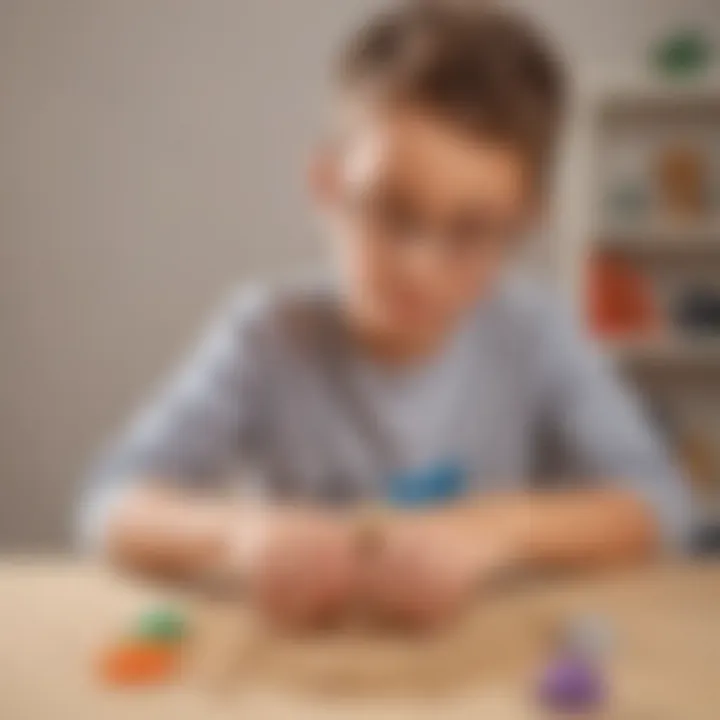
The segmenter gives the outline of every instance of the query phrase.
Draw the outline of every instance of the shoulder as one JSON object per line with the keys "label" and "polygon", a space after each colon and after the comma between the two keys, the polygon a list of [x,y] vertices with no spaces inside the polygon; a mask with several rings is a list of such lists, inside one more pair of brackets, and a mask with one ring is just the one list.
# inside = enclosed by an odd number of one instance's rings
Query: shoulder
{"label": "shoulder", "polygon": [[508,333],[514,338],[517,354],[521,359],[523,371],[531,378],[542,384],[548,383],[568,387],[584,382],[614,375],[615,369],[611,358],[589,331],[579,311],[557,293],[540,285],[529,283],[521,283],[512,287],[505,288],[497,303],[497,312],[509,329]]}
{"label": "shoulder", "polygon": [[219,323],[238,337],[264,343],[288,343],[309,342],[327,330],[335,297],[331,284],[320,276],[297,277],[274,282],[248,284],[235,289],[219,315]]}
{"label": "shoulder", "polygon": [[518,379],[523,378],[528,382],[542,384],[549,382],[571,383],[576,376],[611,370],[612,365],[585,327],[577,308],[573,306],[556,291],[540,282],[522,277],[515,277],[510,280],[489,299],[485,308],[479,306],[477,342],[484,344],[502,365]]}
{"label": "shoulder", "polygon": [[524,275],[514,275],[507,278],[486,301],[479,304],[476,310],[477,325],[489,328],[497,336],[527,351],[544,344],[557,341],[564,336],[578,336],[582,334],[581,325],[575,309],[547,284]]}

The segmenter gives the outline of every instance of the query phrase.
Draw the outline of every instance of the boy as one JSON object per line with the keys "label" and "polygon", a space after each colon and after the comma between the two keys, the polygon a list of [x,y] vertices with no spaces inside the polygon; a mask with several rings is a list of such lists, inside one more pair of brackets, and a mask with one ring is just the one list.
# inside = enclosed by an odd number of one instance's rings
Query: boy
{"label": "boy", "polygon": [[[376,18],[348,44],[338,75],[336,133],[317,156],[312,178],[314,198],[332,239],[335,271],[321,282],[243,295],[220,320],[189,365],[105,463],[87,506],[86,523],[112,559],[136,570],[187,579],[239,572],[261,608],[281,622],[310,625],[340,616],[359,597],[376,613],[421,627],[445,620],[500,567],[567,569],[641,559],[664,542],[679,543],[688,525],[687,499],[681,483],[635,407],[578,332],[543,296],[517,284],[510,271],[521,240],[539,214],[561,119],[563,92],[558,65],[536,33],[518,18],[485,9],[416,2]],[[399,477],[410,483],[443,474],[468,488],[462,501],[408,511],[386,509],[372,551],[359,552],[359,513],[343,509],[386,500]],[[262,513],[254,502],[222,503],[206,491],[242,464],[252,467],[265,497]]]}

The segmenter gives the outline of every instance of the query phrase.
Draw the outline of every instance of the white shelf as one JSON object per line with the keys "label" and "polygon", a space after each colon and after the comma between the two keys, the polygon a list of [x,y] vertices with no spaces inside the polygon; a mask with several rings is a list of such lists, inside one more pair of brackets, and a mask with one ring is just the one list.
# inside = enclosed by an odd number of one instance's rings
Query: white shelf
{"label": "white shelf", "polygon": [[[665,78],[644,68],[611,67],[578,78],[567,155],[559,176],[558,215],[562,220],[558,242],[568,288],[578,306],[586,302],[590,263],[595,250],[613,249],[633,255],[650,266],[664,292],[675,293],[695,276],[705,284],[709,273],[717,273],[720,260],[720,208],[698,221],[680,221],[657,214],[634,217],[610,216],[604,195],[606,171],[631,178],[644,168],[656,145],[674,133],[676,126],[701,141],[715,143],[720,123],[720,72],[715,69],[691,79]],[[688,397],[695,397],[694,379],[709,380],[714,391],[720,371],[720,337],[699,337],[669,329],[665,336],[603,342],[609,356],[625,368],[650,378],[680,380],[672,390],[681,393],[687,382]],[[618,142],[616,149],[604,144]]]}

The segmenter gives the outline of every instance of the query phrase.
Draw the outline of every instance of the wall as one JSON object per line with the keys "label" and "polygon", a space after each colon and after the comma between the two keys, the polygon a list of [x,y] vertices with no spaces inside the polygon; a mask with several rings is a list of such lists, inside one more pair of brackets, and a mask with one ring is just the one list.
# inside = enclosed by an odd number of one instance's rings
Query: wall
{"label": "wall", "polygon": [[[327,59],[338,36],[375,2],[353,0],[0,0],[0,545],[12,548],[58,546],[68,541],[72,506],[79,479],[93,453],[172,363],[223,293],[240,278],[293,267],[313,256],[318,248],[303,204],[302,173],[304,155],[321,119]],[[718,2],[677,0],[524,0],[518,3],[540,14],[566,47],[574,68],[635,57],[637,47],[683,16],[720,26]]]}

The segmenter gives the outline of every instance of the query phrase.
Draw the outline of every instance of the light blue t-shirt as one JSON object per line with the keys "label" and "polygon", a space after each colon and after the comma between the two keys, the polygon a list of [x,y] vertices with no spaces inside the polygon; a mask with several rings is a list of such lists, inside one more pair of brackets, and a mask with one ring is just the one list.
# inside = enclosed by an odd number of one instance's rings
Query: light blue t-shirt
{"label": "light blue t-shirt", "polygon": [[85,530],[101,535],[107,512],[131,483],[155,480],[205,488],[248,472],[266,497],[309,502],[348,502],[391,497],[398,478],[449,477],[471,494],[515,491],[533,487],[619,486],[639,494],[655,512],[669,541],[684,539],[690,523],[690,502],[684,485],[628,389],[622,386],[590,341],[546,294],[524,283],[508,281],[466,314],[439,354],[402,371],[381,366],[358,353],[344,335],[337,297],[324,283],[244,290],[224,311],[176,377],[159,394],[102,461],[83,509]]}

